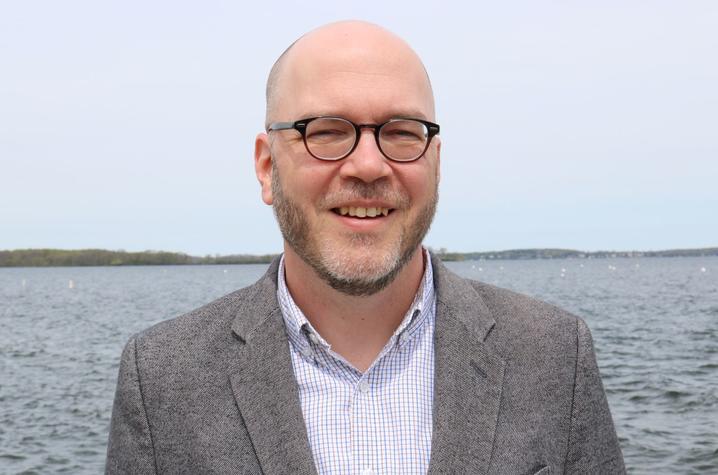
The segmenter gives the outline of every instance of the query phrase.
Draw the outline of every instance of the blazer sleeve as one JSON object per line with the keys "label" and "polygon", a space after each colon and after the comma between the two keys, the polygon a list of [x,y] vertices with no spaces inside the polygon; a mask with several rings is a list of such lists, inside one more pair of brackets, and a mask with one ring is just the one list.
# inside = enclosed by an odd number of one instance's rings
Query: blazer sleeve
{"label": "blazer sleeve", "polygon": [[154,451],[148,418],[145,410],[137,364],[136,341],[133,337],[125,346],[122,356],[112,414],[105,472],[109,474],[156,474]]}
{"label": "blazer sleeve", "polygon": [[577,319],[577,358],[576,362],[570,434],[565,474],[625,474],[624,462],[597,365],[590,331],[582,319]]}

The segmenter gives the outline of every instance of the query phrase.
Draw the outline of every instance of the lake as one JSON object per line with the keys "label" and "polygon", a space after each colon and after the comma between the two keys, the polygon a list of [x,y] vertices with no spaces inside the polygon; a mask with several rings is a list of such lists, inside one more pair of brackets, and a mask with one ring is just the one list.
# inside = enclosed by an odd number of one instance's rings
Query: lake
{"label": "lake", "polygon": [[[238,265],[230,266],[182,266],[63,268],[0,268],[0,474],[99,473],[103,471],[110,416],[120,354],[125,342],[132,334],[162,320],[171,318],[255,281],[266,269],[267,265]],[[690,258],[648,258],[574,259],[457,262],[446,264],[458,274],[532,295],[560,306],[584,318],[592,329],[598,360],[629,474],[718,473],[718,257]]]}

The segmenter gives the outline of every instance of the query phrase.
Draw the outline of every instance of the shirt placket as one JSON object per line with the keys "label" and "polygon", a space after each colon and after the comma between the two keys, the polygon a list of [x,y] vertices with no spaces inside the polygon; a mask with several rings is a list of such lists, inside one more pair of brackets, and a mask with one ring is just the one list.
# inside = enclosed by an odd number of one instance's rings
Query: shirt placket
{"label": "shirt placket", "polygon": [[374,417],[375,413],[372,383],[372,372],[368,371],[364,374],[352,385],[349,409],[352,454],[353,468],[351,473],[359,475],[371,475],[379,473],[376,461],[377,453],[377,440],[375,440],[375,424]]}

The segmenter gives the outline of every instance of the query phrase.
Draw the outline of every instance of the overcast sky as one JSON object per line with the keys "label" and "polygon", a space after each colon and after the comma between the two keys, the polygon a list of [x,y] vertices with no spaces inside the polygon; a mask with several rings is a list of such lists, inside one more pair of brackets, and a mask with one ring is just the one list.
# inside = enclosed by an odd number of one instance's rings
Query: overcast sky
{"label": "overcast sky", "polygon": [[11,1],[0,3],[0,249],[49,247],[179,251],[193,254],[272,253],[281,251],[281,239],[270,208],[262,203],[253,169],[253,140],[264,124],[264,83],[270,66],[287,45],[303,33],[326,22],[351,18],[377,22],[405,38],[421,55],[432,78],[442,132],[442,182],[437,216],[426,244],[461,251],[543,247],[626,250],[718,246],[718,1],[432,1],[302,1],[121,1]]}

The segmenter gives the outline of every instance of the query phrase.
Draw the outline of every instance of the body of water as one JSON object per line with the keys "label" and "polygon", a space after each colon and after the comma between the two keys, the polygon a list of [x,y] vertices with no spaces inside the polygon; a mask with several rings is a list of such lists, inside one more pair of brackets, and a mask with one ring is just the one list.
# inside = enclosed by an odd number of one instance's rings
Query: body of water
{"label": "body of water", "polygon": [[[266,269],[267,265],[181,266],[94,268],[0,268],[0,474],[102,473],[120,352],[130,335],[164,319],[169,319],[255,281]],[[447,265],[458,274],[532,295],[560,306],[586,319],[592,331],[599,363],[629,473],[662,474],[718,473],[718,257],[695,258],[577,259],[451,262]]]}

